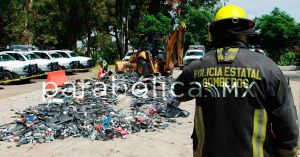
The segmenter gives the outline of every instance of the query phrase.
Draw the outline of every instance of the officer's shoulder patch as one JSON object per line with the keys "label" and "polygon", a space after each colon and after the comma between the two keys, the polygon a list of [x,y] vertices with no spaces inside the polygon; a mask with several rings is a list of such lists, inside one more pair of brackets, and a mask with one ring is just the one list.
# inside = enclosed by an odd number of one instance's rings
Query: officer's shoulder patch
{"label": "officer's shoulder patch", "polygon": [[232,63],[235,59],[239,51],[239,48],[219,48],[216,50],[217,54],[216,52],[218,62],[221,63]]}

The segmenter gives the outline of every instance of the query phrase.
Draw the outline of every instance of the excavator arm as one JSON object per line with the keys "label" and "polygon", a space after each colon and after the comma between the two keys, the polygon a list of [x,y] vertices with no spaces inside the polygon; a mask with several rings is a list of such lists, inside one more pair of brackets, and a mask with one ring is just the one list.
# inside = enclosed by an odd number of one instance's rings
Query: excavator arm
{"label": "excavator arm", "polygon": [[[172,34],[168,37],[166,37],[166,59],[165,68],[164,68],[166,72],[169,71],[171,71],[174,67],[175,65],[180,66],[184,65],[183,64],[182,58],[183,60],[183,52],[184,44],[183,46],[184,32],[186,28],[186,27],[185,23],[181,22],[176,30],[172,32]],[[177,45],[176,46],[176,47],[173,46]],[[175,57],[172,56],[174,55]]]}

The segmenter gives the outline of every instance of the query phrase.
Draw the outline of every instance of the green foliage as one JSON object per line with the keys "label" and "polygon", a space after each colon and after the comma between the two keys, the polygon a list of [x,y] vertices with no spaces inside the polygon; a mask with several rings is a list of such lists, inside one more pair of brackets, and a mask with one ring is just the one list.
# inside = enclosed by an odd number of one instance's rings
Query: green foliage
{"label": "green foliage", "polygon": [[131,41],[132,37],[138,32],[138,24],[143,17],[144,15],[148,14],[149,7],[149,3],[154,0],[105,0],[106,8],[107,6],[109,18],[105,21],[104,20],[104,24],[101,29],[103,32],[103,30],[110,34],[115,38],[117,51],[120,57],[124,56],[127,50],[126,50],[128,45],[128,41]]}
{"label": "green foliage", "polygon": [[295,53],[295,52],[290,51],[286,51],[283,55],[280,56],[280,61],[277,63],[282,66],[296,65],[298,64],[297,57]]}
{"label": "green foliage", "polygon": [[119,54],[117,52],[115,45],[115,43],[111,43],[111,45],[110,45],[106,48],[99,52],[97,54],[94,59],[98,60],[100,57],[107,61],[108,64],[114,64],[116,60],[120,59],[119,58]]}
{"label": "green foliage", "polygon": [[219,1],[221,0],[186,0],[190,2],[188,3],[192,6],[197,8],[197,7],[206,5],[212,7],[221,2]]}
{"label": "green foliage", "polygon": [[101,28],[103,23],[108,17],[107,13],[107,9],[105,5],[104,0],[88,0],[84,1],[76,0],[68,0],[64,1],[56,0],[35,0],[33,4],[33,8],[32,10],[34,14],[33,21],[31,26],[34,34],[34,38],[33,42],[38,46],[44,48],[50,47],[74,49],[77,40],[86,40],[86,46],[88,50],[87,55],[91,57],[91,46],[95,44],[99,38],[91,35]]}
{"label": "green foliage", "polygon": [[1,37],[0,42],[3,44],[17,44],[25,42],[28,36],[30,36],[30,33],[26,31],[27,29],[28,17],[30,17],[30,15],[26,13],[24,7],[25,7],[23,2],[18,0],[1,0],[0,9],[0,27]]}
{"label": "green foliage", "polygon": [[[257,25],[256,26],[256,30],[260,30],[260,34],[270,40],[276,41],[281,40],[285,40],[298,35],[297,24],[293,18],[285,12],[280,10],[279,8],[275,8],[271,13],[270,15],[264,15],[260,18],[256,18],[255,21]],[[297,32],[296,34],[294,33]]]}
{"label": "green foliage", "polygon": [[[208,25],[211,21],[213,16],[214,10],[212,9],[214,8],[209,5],[205,5],[200,7],[196,5],[197,3],[201,4],[205,2],[201,1],[196,2],[196,1],[192,4],[198,7],[195,7],[189,4],[184,5],[184,15],[179,20],[185,22],[187,29],[185,33],[185,48],[188,48],[189,45],[196,44],[202,44],[207,46],[208,44]],[[152,15],[146,16],[141,21],[139,24],[139,33],[148,34],[169,34],[172,30],[171,22],[172,23],[171,19],[164,15],[160,13],[156,16]],[[138,36],[138,34],[135,34],[135,36],[131,41],[131,42],[134,46],[140,44],[141,42]]]}
{"label": "green foliage", "polygon": [[[33,43],[37,46],[41,48],[46,49],[51,46],[57,45],[59,42],[59,34],[63,34],[64,30],[64,26],[62,20],[62,12],[60,11],[58,6],[55,0],[35,0],[33,7],[33,11],[34,15],[32,20],[31,27],[33,34]],[[51,12],[48,11],[51,10]]]}
{"label": "green foliage", "polygon": [[263,48],[267,49],[268,52],[270,52],[270,57],[277,62],[280,60],[280,56],[282,55],[284,51],[283,50],[289,47],[288,43],[286,41],[290,39],[296,38],[300,36],[300,30],[299,23],[296,23],[294,19],[289,15],[285,12],[280,10],[279,8],[275,8],[271,13],[255,19],[256,25],[255,29],[260,32],[260,36],[261,36],[263,40],[262,45]]}
{"label": "green foliage", "polygon": [[91,57],[97,59],[98,55],[97,57],[98,51],[100,51],[105,50],[111,47],[111,46],[115,47],[115,46],[112,42],[111,36],[107,34],[101,33],[96,33],[98,34],[94,34],[94,36],[89,39],[88,43],[85,43],[85,45],[89,44],[90,48],[91,46],[90,53],[86,52],[86,55]]}
{"label": "green foliage", "polygon": [[139,33],[148,34],[146,35],[155,34],[168,34],[170,33],[172,29],[171,28],[171,19],[159,12],[157,16],[151,15],[145,16],[141,22],[139,23],[138,28]]}
{"label": "green foliage", "polygon": [[139,49],[140,46],[144,44],[144,42],[140,37],[139,33],[135,32],[134,34],[133,32],[129,40],[130,41],[130,45],[135,48],[138,49]]}
{"label": "green foliage", "polygon": [[198,9],[190,5],[186,5],[184,9],[188,12],[183,16],[182,20],[186,23],[187,29],[186,33],[185,34],[185,48],[186,48],[190,45],[197,44],[208,45],[208,25],[211,21],[213,16],[213,11],[212,7],[208,6],[203,6]]}
{"label": "green foliage", "polygon": [[138,30],[131,35],[130,38],[130,43],[133,47],[138,48],[142,46],[142,47],[148,44],[153,44],[148,42],[151,42],[151,40],[146,41],[145,38],[154,35],[166,35],[171,33],[172,31],[172,26],[171,24],[172,20],[168,17],[162,14],[163,13],[158,13],[156,16],[152,15],[143,16],[145,17],[139,22],[138,26]]}

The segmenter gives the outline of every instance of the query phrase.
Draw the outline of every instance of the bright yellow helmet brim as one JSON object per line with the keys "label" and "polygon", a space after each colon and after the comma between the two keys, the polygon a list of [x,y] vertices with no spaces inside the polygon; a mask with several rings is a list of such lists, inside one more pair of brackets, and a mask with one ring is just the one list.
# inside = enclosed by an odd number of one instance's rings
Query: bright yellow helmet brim
{"label": "bright yellow helmet brim", "polygon": [[221,20],[228,19],[248,19],[248,17],[246,13],[241,7],[230,4],[230,5],[225,6],[218,10],[214,18],[214,22]]}
{"label": "bright yellow helmet brim", "polygon": [[238,24],[243,25],[247,28],[253,28],[255,24],[254,23],[252,20],[248,19],[247,13],[240,7],[232,4],[225,6],[219,9],[215,15],[213,22],[212,21],[211,26],[214,25],[216,25],[218,23],[222,23],[222,21],[227,21],[229,20],[233,22],[234,23]]}

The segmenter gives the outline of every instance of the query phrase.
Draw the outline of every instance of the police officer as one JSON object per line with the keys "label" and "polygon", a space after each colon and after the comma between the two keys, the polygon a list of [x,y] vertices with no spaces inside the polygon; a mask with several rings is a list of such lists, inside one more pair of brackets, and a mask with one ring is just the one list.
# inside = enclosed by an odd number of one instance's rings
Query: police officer
{"label": "police officer", "polygon": [[254,22],[248,19],[246,14],[242,8],[234,5],[229,5],[219,9],[215,16],[214,20],[210,25],[209,29],[214,47],[202,60],[192,62],[190,65],[184,68],[182,74],[177,78],[177,82],[174,87],[174,92],[179,101],[186,101],[196,99],[195,117],[194,117],[193,148],[195,157],[296,157],[297,142],[299,135],[297,115],[291,92],[283,74],[274,62],[267,57],[261,54],[249,51],[247,48],[247,36],[249,32],[253,32]]}

